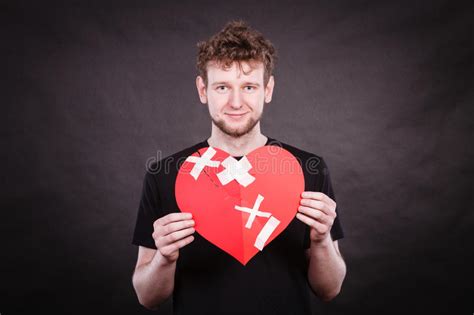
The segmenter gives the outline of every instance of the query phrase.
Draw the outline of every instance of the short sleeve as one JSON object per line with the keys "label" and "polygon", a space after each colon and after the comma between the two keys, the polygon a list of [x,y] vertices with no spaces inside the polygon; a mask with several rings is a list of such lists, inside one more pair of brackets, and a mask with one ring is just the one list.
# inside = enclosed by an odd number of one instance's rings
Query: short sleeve
{"label": "short sleeve", "polygon": [[[318,178],[315,191],[319,191],[327,195],[332,199],[337,202],[333,187],[332,186],[330,174],[329,169],[323,158],[320,158],[320,166],[318,169]],[[337,214],[330,232],[333,241],[340,239],[344,237],[344,233],[341,222],[340,216],[341,210],[338,204],[336,207],[336,214]],[[304,243],[304,247],[305,249],[310,247],[310,240],[309,233],[310,229],[308,225],[306,228]]]}
{"label": "short sleeve", "polygon": [[158,187],[154,175],[148,171],[147,171],[144,177],[142,191],[137,215],[135,228],[133,236],[132,244],[146,247],[156,249],[153,237],[152,237],[154,221],[159,218],[158,211],[160,208],[160,203]]}

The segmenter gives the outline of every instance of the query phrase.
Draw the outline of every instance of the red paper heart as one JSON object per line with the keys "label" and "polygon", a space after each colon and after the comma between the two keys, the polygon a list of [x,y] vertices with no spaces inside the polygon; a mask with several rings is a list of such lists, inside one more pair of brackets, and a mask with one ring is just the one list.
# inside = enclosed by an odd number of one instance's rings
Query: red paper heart
{"label": "red paper heart", "polygon": [[[181,165],[176,179],[175,192],[176,200],[181,212],[192,212],[196,231],[206,239],[232,256],[244,265],[259,252],[259,248],[267,245],[287,227],[296,214],[304,187],[304,178],[300,164],[292,154],[281,147],[269,145],[258,148],[241,159],[247,158],[250,163],[251,167],[247,172],[252,177],[242,176],[255,179],[250,184],[237,175],[240,180],[234,179],[225,184],[217,174],[224,171],[235,170],[235,167],[226,167],[221,163],[228,158],[229,154],[217,148],[207,147],[201,149],[193,154]],[[196,160],[204,155],[209,148],[209,155],[215,150],[212,159],[214,166],[204,166],[200,172],[192,173],[193,168],[197,165]],[[261,203],[258,209],[259,213],[249,223],[249,217],[258,199]],[[269,226],[280,221],[274,230],[265,228],[267,236],[260,234],[265,225]],[[249,208],[237,210],[235,206]],[[263,237],[256,243],[258,235]],[[241,175],[247,173],[242,170]],[[240,159],[239,163],[245,163]]]}

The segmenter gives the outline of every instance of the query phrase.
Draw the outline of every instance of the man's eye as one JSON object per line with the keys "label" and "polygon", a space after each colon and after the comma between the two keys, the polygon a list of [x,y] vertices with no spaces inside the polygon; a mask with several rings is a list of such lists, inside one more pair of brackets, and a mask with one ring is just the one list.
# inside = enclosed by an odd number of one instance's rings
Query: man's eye
{"label": "man's eye", "polygon": [[218,86],[216,89],[219,91],[224,91],[228,88],[225,86]]}
{"label": "man's eye", "polygon": [[244,88],[248,91],[252,91],[255,90],[255,87],[253,86],[247,86]]}

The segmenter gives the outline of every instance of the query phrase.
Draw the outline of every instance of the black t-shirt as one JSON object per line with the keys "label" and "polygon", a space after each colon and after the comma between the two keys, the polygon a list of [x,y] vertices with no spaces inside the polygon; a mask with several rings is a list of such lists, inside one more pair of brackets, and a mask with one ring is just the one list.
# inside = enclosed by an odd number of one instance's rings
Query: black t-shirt
{"label": "black t-shirt", "polygon": [[[285,230],[244,266],[233,257],[206,240],[196,232],[194,241],[180,250],[180,254],[177,263],[173,296],[173,304],[174,314],[285,314],[311,314],[310,305],[310,291],[307,279],[307,261],[305,255],[305,249],[309,248],[309,228],[295,217]],[[180,212],[175,199],[175,182],[179,168],[186,158],[200,149],[210,146],[206,140],[165,158],[150,166],[145,174],[141,199],[132,244],[156,249],[152,236],[153,230],[153,221],[172,212]],[[300,163],[304,174],[306,191],[320,191],[335,199],[328,168],[322,157],[309,153],[268,137],[267,145],[278,145],[292,153]],[[340,221],[340,210],[337,206],[337,215],[331,230],[332,239],[337,240],[344,236]]]}

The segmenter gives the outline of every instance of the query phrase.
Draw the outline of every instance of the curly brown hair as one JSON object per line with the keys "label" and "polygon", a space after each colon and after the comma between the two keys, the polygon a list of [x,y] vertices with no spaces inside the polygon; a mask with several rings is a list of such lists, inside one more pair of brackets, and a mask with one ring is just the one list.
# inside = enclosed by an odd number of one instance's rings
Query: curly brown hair
{"label": "curly brown hair", "polygon": [[229,68],[234,61],[238,62],[239,67],[242,71],[241,61],[246,61],[253,68],[252,63],[256,61],[264,63],[264,85],[266,86],[270,77],[273,72],[277,58],[276,51],[272,43],[259,32],[253,29],[243,20],[229,21],[220,32],[214,35],[206,41],[198,42],[197,67],[199,74],[203,79],[206,86],[208,85],[207,71],[208,62],[215,62],[220,66],[224,68]]}

